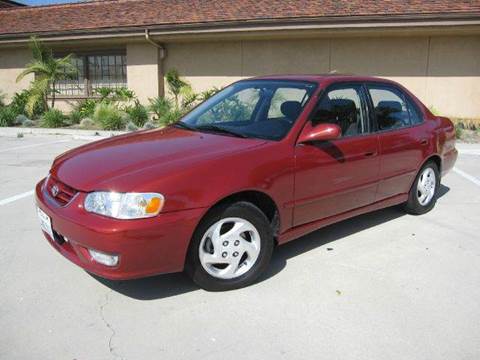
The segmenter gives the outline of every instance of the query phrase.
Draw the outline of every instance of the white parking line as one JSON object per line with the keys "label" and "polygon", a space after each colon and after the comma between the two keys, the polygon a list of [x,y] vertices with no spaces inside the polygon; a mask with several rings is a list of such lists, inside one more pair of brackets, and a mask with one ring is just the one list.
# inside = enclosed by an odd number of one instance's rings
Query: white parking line
{"label": "white parking line", "polygon": [[1,200],[0,201],[0,206],[2,206],[8,204],[26,197],[32,196],[34,192],[34,190],[30,190],[30,191],[15,195],[11,197]]}
{"label": "white parking line", "polygon": [[480,149],[460,149],[458,150],[461,155],[480,155]]}
{"label": "white parking line", "polygon": [[478,186],[480,186],[480,179],[477,178],[455,167],[454,166],[453,171],[468,180],[472,182]]}
{"label": "white parking line", "polygon": [[2,149],[1,148],[0,153],[3,152],[19,150],[36,147],[41,146],[54,144],[59,143],[63,143],[68,142],[71,140],[63,139],[65,140],[60,140],[52,142],[41,143],[37,144],[33,144],[22,146],[4,149]]}

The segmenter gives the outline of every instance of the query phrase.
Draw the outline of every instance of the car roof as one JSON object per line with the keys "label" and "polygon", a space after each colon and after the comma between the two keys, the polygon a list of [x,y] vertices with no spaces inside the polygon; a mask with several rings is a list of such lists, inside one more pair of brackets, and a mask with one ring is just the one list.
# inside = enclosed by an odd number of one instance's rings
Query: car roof
{"label": "car roof", "polygon": [[244,80],[285,80],[306,81],[320,83],[327,82],[329,83],[350,81],[373,82],[381,82],[385,83],[396,84],[396,83],[390,80],[378,77],[370,76],[362,76],[350,74],[343,74],[334,73],[330,74],[282,74],[261,76],[250,78]]}

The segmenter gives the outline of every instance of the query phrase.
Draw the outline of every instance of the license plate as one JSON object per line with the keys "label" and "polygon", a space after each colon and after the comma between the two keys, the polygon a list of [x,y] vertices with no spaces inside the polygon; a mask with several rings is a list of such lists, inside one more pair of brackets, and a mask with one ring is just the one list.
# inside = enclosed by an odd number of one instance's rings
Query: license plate
{"label": "license plate", "polygon": [[41,229],[47,233],[53,240],[54,238],[51,224],[51,220],[49,216],[43,211],[39,208],[37,206],[37,213],[40,223]]}

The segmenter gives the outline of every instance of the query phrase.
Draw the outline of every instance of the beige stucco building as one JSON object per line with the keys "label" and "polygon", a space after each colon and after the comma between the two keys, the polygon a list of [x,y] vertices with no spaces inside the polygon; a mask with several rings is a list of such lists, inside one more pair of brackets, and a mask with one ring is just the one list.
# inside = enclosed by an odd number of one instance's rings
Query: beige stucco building
{"label": "beige stucco building", "polygon": [[[205,9],[196,14],[193,22],[191,13],[180,13],[178,8],[164,10],[177,13],[172,21],[164,14],[149,14],[148,25],[136,18],[134,26],[124,18],[112,19],[112,6],[129,4],[129,9],[147,1],[141,1],[102,2],[35,8],[22,8],[0,11],[0,90],[10,96],[28,86],[30,78],[17,83],[16,78],[31,57],[27,45],[29,36],[35,34],[60,54],[73,52],[83,58],[79,64],[82,74],[75,84],[66,84],[61,95],[61,106],[67,108],[68,104],[91,95],[92,87],[125,85],[134,90],[141,102],[147,103],[149,98],[161,96],[166,92],[163,76],[168,69],[175,68],[198,91],[214,86],[223,86],[239,79],[259,75],[286,73],[327,73],[332,71],[386,77],[400,82],[412,91],[427,105],[444,115],[453,117],[480,118],[480,2],[472,1],[470,6],[459,7],[452,1],[438,1],[444,5],[437,10],[426,3],[427,12],[413,9],[399,0],[388,3],[397,10],[379,8],[355,14],[346,6],[345,16],[319,13],[313,1],[308,13],[281,15],[281,8],[268,14],[269,5],[281,5],[282,1],[262,0],[254,3],[264,3],[267,18],[257,18],[255,8],[251,12],[251,20],[228,9],[218,19]],[[50,18],[49,23],[35,26],[26,22],[35,16]],[[101,16],[91,24],[83,18],[93,12],[104,12],[104,22]],[[58,24],[51,19],[58,19],[68,13],[73,17],[66,25],[63,20]],[[251,1],[238,0],[239,4],[251,6]],[[15,13],[17,17],[15,25],[9,17]],[[141,8],[134,11],[142,17]],[[164,2],[150,0],[148,4]]]}

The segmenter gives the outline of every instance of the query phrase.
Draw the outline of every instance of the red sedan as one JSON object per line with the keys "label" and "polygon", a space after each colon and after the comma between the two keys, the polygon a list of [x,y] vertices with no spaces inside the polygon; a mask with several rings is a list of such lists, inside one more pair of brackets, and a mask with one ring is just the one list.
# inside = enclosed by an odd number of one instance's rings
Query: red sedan
{"label": "red sedan", "polygon": [[374,210],[400,204],[411,214],[422,214],[434,208],[442,175],[452,168],[457,158],[454,127],[449,119],[433,115],[414,95],[397,83],[377,77],[336,76],[275,76],[250,79],[236,82],[201,104],[172,126],[159,130],[142,131],[89,144],[67,152],[56,158],[48,176],[36,186],[36,198],[42,229],[50,244],[67,258],[88,271],[109,279],[127,279],[185,270],[199,286],[209,290],[226,290],[245,286],[255,281],[267,268],[274,247],[335,222]]}

